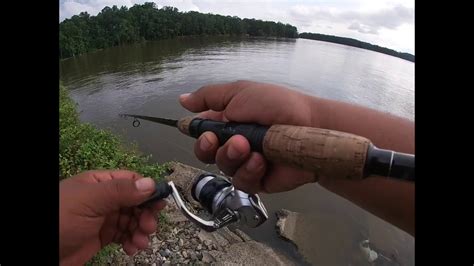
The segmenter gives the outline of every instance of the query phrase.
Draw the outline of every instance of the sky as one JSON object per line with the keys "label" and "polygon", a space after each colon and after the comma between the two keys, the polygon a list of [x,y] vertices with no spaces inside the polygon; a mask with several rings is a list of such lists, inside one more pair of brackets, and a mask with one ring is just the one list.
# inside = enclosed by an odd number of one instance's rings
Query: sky
{"label": "sky", "polygon": [[95,15],[106,6],[125,6],[129,7],[146,2],[155,2],[158,7],[169,6],[177,7],[181,11],[195,11],[207,13],[236,16],[243,18],[252,18],[292,24],[298,28],[298,32],[312,32],[352,38],[403,52],[414,54],[414,0],[335,0],[331,1],[325,0],[272,0],[160,0],[156,1],[148,0],[60,0],[60,21],[86,10],[90,15]]}

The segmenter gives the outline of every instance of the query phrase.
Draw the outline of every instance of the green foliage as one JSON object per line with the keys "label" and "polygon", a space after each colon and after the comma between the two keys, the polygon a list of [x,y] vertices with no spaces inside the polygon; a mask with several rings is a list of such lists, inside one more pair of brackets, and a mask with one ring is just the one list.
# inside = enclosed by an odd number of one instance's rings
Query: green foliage
{"label": "green foliage", "polygon": [[299,38],[311,39],[316,40],[336,43],[356,47],[361,48],[378,52],[390,55],[404,59],[409,61],[414,62],[415,56],[411,54],[398,52],[394,50],[364,42],[354,39],[342,37],[313,33],[299,33]]}
{"label": "green foliage", "polygon": [[165,174],[166,170],[166,165],[153,164],[149,162],[149,157],[142,156],[134,149],[127,149],[122,146],[120,138],[107,131],[98,129],[89,124],[80,122],[76,111],[75,104],[68,96],[66,89],[60,85],[60,143],[59,152],[60,178],[68,177],[87,170],[96,169],[127,169],[135,171],[145,176],[149,176],[155,178],[159,178]]}
{"label": "green foliage", "polygon": [[205,14],[197,12],[179,12],[177,8],[171,7],[165,7],[158,9],[154,3],[145,3],[141,5],[135,5],[129,9],[124,6],[120,8],[116,6],[106,7],[96,16],[91,16],[86,12],[82,12],[60,23],[59,41],[60,45],[60,58],[66,58],[103,48],[149,40],[167,39],[178,36],[201,35],[241,35],[298,38],[297,28],[292,25],[252,19],[242,19],[235,17],[212,14]]}
{"label": "green foliage", "polygon": [[110,244],[102,249],[89,261],[84,265],[89,266],[97,266],[108,265],[111,263],[108,261],[119,248],[120,247],[116,244]]}

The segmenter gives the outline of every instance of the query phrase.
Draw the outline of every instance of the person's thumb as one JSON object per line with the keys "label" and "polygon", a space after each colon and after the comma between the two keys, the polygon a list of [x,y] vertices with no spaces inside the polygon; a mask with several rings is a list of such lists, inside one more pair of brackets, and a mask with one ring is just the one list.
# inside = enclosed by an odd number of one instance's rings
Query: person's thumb
{"label": "person's thumb", "polygon": [[152,195],[155,190],[155,181],[151,178],[141,178],[136,180],[128,179],[115,179],[97,184],[97,189],[94,194],[95,201],[94,204],[97,212],[101,214],[106,214],[117,210],[123,208],[136,206],[148,199]]}
{"label": "person's thumb", "polygon": [[221,84],[217,84],[209,85],[202,87],[196,91],[192,93],[188,93],[180,95],[179,100],[182,106],[192,112],[200,112],[210,110],[219,111],[223,111],[230,102],[235,95],[241,90],[245,83],[242,81],[236,82]]}

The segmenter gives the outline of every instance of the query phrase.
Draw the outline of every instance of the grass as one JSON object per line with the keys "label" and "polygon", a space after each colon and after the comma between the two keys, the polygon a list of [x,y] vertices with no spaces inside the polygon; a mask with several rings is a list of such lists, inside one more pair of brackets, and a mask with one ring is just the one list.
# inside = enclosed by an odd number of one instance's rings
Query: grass
{"label": "grass", "polygon": [[[149,156],[144,156],[139,153],[135,146],[131,148],[126,148],[122,143],[119,137],[108,131],[99,129],[89,124],[80,122],[75,102],[69,97],[67,89],[60,83],[60,103],[59,107],[60,117],[60,135],[59,164],[60,168],[59,179],[67,178],[87,170],[98,169],[126,169],[138,172],[140,175],[151,177],[158,181],[165,175],[168,166],[149,162]],[[88,263],[88,265],[103,265],[107,264],[107,260],[120,246],[112,244],[104,248],[93,258]],[[160,220],[166,219],[162,214]]]}
{"label": "grass", "polygon": [[68,93],[65,87],[60,85],[60,147],[59,151],[60,179],[69,177],[76,174],[87,170],[96,169],[126,169],[138,172],[143,175],[159,179],[166,173],[167,166],[149,162],[150,157],[141,155],[134,146],[126,148],[119,137],[108,131],[96,128],[92,125],[80,122],[76,108],[76,104],[69,98]]}

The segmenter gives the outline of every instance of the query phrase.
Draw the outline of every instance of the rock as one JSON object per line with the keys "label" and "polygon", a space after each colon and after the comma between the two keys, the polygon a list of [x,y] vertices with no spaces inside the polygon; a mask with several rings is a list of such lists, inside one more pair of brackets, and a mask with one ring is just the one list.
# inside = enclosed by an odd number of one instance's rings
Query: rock
{"label": "rock", "polygon": [[223,236],[220,233],[214,232],[212,234],[213,238],[214,237],[216,245],[219,247],[224,247],[230,245],[229,241]]}
{"label": "rock", "polygon": [[375,251],[370,248],[369,244],[369,240],[363,240],[359,245],[361,251],[368,262],[371,263],[375,261],[378,257],[378,255]]}
{"label": "rock", "polygon": [[165,249],[166,258],[167,257],[171,255],[171,251],[169,249]]}
{"label": "rock", "polygon": [[243,239],[241,238],[229,229],[228,227],[225,227],[219,230],[219,235],[223,236],[229,243],[230,244],[238,243],[239,242],[243,242]]}
{"label": "rock", "polygon": [[191,260],[197,260],[197,256],[195,252],[190,252],[190,256]]}
{"label": "rock", "polygon": [[197,250],[201,250],[202,249],[202,245],[200,243],[197,247]]}
{"label": "rock", "polygon": [[200,230],[197,234],[198,239],[202,242],[206,241],[213,242],[214,238],[213,234],[205,231],[204,230]]}
{"label": "rock", "polygon": [[244,241],[252,241],[252,240],[249,236],[239,229],[235,229],[234,232],[237,236],[238,236]]}
{"label": "rock", "polygon": [[202,262],[205,263],[211,263],[216,261],[214,257],[208,252],[203,252],[202,255]]}
{"label": "rock", "polygon": [[182,238],[179,238],[178,243],[181,248],[184,244],[184,242]]}
{"label": "rock", "polygon": [[188,257],[188,253],[184,250],[182,251],[182,255],[185,259],[186,258]]}
{"label": "rock", "polygon": [[173,234],[178,234],[179,230],[176,226],[172,231]]}
{"label": "rock", "polygon": [[[342,250],[349,251],[355,249],[352,239],[358,239],[360,232],[353,229],[353,225],[345,219],[336,219],[333,214],[320,214],[316,215],[312,214],[292,212],[287,210],[281,210],[276,213],[278,219],[276,226],[277,232],[282,238],[290,241],[295,244],[300,254],[309,262],[316,265],[321,264],[327,264],[322,262],[330,262],[334,265],[339,265],[346,264],[347,258],[344,256],[334,256],[334,250]],[[331,228],[331,230],[326,229]]]}
{"label": "rock", "polygon": [[165,250],[160,250],[159,253],[161,256],[162,257],[166,257],[167,256]]}
{"label": "rock", "polygon": [[296,265],[285,257],[277,253],[272,249],[264,244],[253,241],[248,241],[246,242],[241,242],[233,244],[228,247],[227,252],[219,252],[215,251],[209,252],[216,260],[218,264],[223,261],[225,265]]}
{"label": "rock", "polygon": [[293,212],[283,209],[276,212],[277,219],[278,219],[276,224],[277,232],[281,237],[287,240],[293,240],[295,237],[296,228],[298,216],[298,213]]}
{"label": "rock", "polygon": [[154,263],[150,266],[158,266],[156,265],[158,264]]}
{"label": "rock", "polygon": [[167,261],[162,265],[165,266],[170,266],[171,264],[171,263]]}

